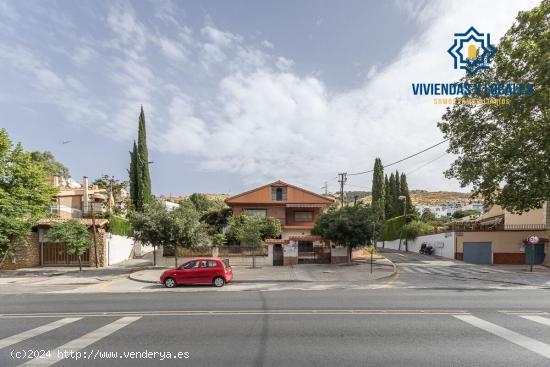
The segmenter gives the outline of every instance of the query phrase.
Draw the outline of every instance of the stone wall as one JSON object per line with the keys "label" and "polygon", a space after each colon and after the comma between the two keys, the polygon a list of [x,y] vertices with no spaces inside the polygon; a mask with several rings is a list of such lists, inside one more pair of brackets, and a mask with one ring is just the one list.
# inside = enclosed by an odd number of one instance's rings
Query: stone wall
{"label": "stone wall", "polygon": [[[107,253],[106,247],[107,245],[106,232],[104,228],[97,228],[97,252],[99,261],[98,262],[98,267],[103,267],[107,265],[106,257]],[[95,267],[95,254],[94,243],[90,247],[90,256],[89,267]],[[91,229],[90,234],[91,236]]]}
{"label": "stone wall", "polygon": [[26,245],[20,245],[16,246],[15,251],[15,256],[12,258],[7,258],[0,269],[11,270],[22,268],[35,267],[40,266],[40,247],[38,239],[38,233],[33,231]]}

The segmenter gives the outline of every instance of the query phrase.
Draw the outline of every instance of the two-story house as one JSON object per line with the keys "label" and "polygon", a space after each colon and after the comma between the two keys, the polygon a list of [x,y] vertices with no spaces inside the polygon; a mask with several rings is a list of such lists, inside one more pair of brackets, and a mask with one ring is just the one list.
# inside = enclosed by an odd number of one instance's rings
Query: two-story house
{"label": "two-story house", "polygon": [[232,208],[234,215],[238,215],[244,212],[260,217],[270,217],[277,218],[281,223],[283,229],[281,239],[267,239],[269,262],[275,265],[291,265],[299,263],[326,263],[347,261],[347,258],[340,256],[332,256],[330,243],[317,236],[310,235],[312,230],[319,215],[333,203],[335,200],[281,181],[271,183],[225,199],[226,204]]}

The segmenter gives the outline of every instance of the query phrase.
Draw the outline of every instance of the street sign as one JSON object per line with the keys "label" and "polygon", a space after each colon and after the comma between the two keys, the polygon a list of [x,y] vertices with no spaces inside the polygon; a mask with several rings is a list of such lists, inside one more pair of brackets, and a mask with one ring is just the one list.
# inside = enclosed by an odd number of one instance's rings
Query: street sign
{"label": "street sign", "polygon": [[531,244],[538,244],[539,242],[539,237],[535,235],[533,235],[528,238],[528,243]]}

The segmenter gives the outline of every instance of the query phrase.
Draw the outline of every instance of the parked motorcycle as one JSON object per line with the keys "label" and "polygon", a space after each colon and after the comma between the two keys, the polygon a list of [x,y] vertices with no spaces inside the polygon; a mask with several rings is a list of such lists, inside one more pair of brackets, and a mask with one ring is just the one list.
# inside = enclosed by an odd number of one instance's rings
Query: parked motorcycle
{"label": "parked motorcycle", "polygon": [[432,255],[434,251],[432,246],[428,246],[426,243],[422,243],[419,252],[420,254],[431,255]]}

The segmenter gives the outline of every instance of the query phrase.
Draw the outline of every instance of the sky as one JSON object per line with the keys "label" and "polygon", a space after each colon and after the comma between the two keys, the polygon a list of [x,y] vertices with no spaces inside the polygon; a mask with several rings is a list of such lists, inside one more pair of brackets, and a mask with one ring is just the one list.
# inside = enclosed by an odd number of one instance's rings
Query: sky
{"label": "sky", "polygon": [[[447,50],[453,43],[453,34],[475,26],[480,32],[489,32],[494,43],[502,37],[520,11],[532,9],[539,1],[354,1],[146,1],[38,1],[0,0],[0,128],[6,128],[13,141],[22,143],[26,150],[48,150],[67,166],[76,181],[84,175],[94,178],[107,173],[126,181],[130,146],[136,137],[140,105],[145,110],[153,193],[171,195],[201,192],[233,194],[280,179],[320,193],[326,181],[329,191],[337,191],[337,173],[371,170],[377,156],[387,164],[444,140],[437,124],[446,107],[434,104],[431,96],[413,96],[411,83],[454,82],[464,75],[464,70],[455,70]],[[443,173],[454,159],[444,144],[391,168],[407,174],[410,189],[468,191],[456,181],[445,178]],[[372,180],[371,174],[349,176],[346,190],[370,190]]]}

